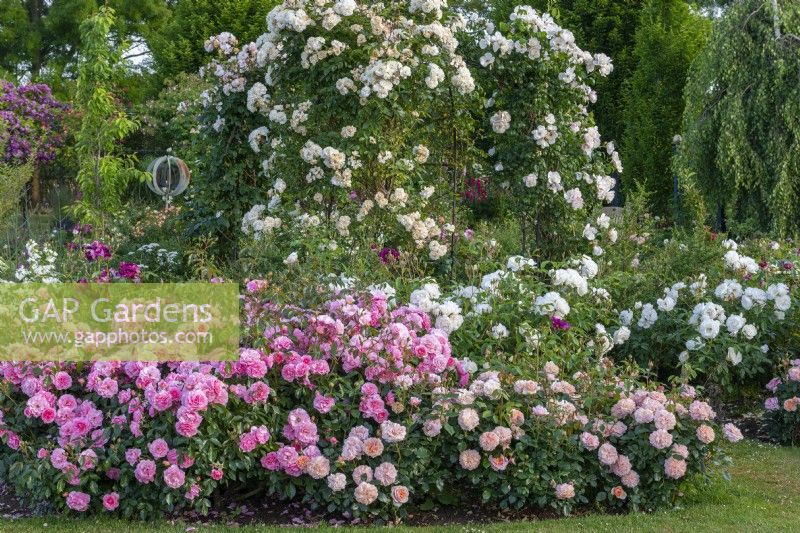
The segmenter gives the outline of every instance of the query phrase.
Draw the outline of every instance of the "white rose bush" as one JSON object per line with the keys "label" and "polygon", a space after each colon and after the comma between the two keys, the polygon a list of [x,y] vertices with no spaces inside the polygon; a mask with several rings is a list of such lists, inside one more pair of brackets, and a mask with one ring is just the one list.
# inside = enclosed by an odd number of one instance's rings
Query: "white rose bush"
{"label": "white rose bush", "polygon": [[650,365],[692,379],[703,379],[727,389],[773,368],[776,355],[782,352],[771,345],[778,339],[785,338],[794,321],[796,307],[783,263],[779,266],[758,261],[733,249],[735,242],[727,240],[718,250],[723,256],[718,261],[719,269],[712,273],[702,273],[663,289],[663,295],[652,302],[636,301],[633,307],[619,311],[619,326],[630,339],[620,350],[621,354],[630,355],[645,365]]}
{"label": "white rose bush", "polygon": [[577,47],[572,32],[557,25],[550,15],[539,13],[528,6],[517,6],[508,20],[482,21],[469,26],[480,54],[478,81],[485,89],[485,114],[489,117],[480,124],[486,135],[488,157],[486,176],[509,193],[513,211],[521,225],[523,253],[533,244],[541,248],[548,241],[568,240],[564,234],[565,220],[582,221],[591,208],[614,200],[615,179],[609,174],[623,169],[613,143],[604,143],[588,109],[597,97],[591,85],[596,78],[608,76],[614,70],[610,58],[602,54],[593,54]]}

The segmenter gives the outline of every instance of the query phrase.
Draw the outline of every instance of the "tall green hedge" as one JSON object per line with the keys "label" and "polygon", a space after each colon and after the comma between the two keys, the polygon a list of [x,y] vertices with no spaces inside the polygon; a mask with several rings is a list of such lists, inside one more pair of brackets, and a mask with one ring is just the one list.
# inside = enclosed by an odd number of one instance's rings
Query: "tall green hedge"
{"label": "tall green hedge", "polygon": [[671,166],[674,136],[680,132],[682,114],[684,109],[683,89],[691,62],[706,42],[712,23],[682,0],[649,0],[643,8],[636,34],[634,52],[635,70],[625,82],[623,94],[625,127],[621,146],[625,172],[624,178],[628,188],[639,183],[651,196],[650,208],[657,214],[668,217],[672,215],[673,177]]}

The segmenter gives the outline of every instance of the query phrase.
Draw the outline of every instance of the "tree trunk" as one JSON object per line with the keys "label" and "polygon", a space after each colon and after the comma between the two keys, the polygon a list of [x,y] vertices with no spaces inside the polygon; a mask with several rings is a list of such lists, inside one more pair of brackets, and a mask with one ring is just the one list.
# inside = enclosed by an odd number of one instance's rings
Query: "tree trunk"
{"label": "tree trunk", "polygon": [[[42,10],[43,6],[42,0],[28,0],[27,4],[29,20],[31,24],[41,36],[41,21],[43,14]],[[31,81],[37,81],[41,72],[43,59],[42,44],[40,40],[38,47],[32,51],[31,62]]]}
{"label": "tree trunk", "polygon": [[778,0],[771,0],[772,6],[772,11],[774,31],[775,39],[780,41],[781,37],[780,18],[779,13]]}
{"label": "tree trunk", "polygon": [[31,180],[31,204],[34,206],[38,205],[41,201],[41,187],[40,170],[38,165],[35,165],[32,173]]}

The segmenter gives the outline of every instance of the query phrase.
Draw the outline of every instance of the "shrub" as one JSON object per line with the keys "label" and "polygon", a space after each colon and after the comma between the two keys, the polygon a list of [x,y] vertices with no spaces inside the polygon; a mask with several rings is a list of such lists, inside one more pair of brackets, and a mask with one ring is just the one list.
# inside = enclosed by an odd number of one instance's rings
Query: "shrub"
{"label": "shrub", "polygon": [[[189,507],[208,512],[213,495],[260,489],[280,499],[299,498],[314,510],[387,518],[405,515],[406,503],[448,498],[448,488],[460,484],[472,489],[452,497],[470,502],[478,494],[485,502],[504,506],[553,506],[568,513],[574,506],[597,501],[615,507],[652,508],[675,500],[682,481],[721,457],[715,450],[713,412],[687,388],[669,394],[635,385],[635,374],[615,376],[609,361],[602,359],[570,378],[551,361],[539,370],[487,371],[473,377],[474,365],[456,358],[445,333],[433,327],[429,315],[417,307],[393,305],[384,292],[339,292],[317,309],[275,305],[264,282],[252,281],[244,298],[247,346],[234,363],[183,363],[99,362],[83,366],[67,363],[1,363],[0,430],[5,446],[0,454],[0,472],[25,496],[78,512],[105,510],[142,518]],[[735,441],[739,433],[729,427],[726,434]]]}
{"label": "shrub", "polygon": [[473,284],[442,289],[433,279],[420,282],[410,294],[410,302],[431,314],[437,328],[447,331],[456,351],[471,360],[480,367],[488,363],[494,368],[537,368],[552,358],[568,368],[578,369],[587,360],[593,360],[608,353],[615,343],[603,324],[613,323],[615,316],[608,292],[594,282],[600,266],[587,256],[563,263],[546,262],[542,265],[522,256],[511,256],[502,266],[492,265],[487,271],[475,270],[470,278]]}
{"label": "shrub", "polygon": [[721,262],[705,266],[703,272],[665,288],[661,297],[651,302],[637,301],[633,307],[620,311],[619,324],[630,330],[630,340],[620,348],[619,355],[635,357],[642,364],[649,364],[669,376],[679,370],[685,380],[707,379],[729,391],[735,384],[756,377],[771,369],[774,348],[784,345],[787,332],[791,327],[796,309],[793,305],[791,278],[786,277],[788,263],[759,261],[737,251],[737,242],[725,240],[718,252],[724,255]]}
{"label": "shrub", "polygon": [[765,387],[772,394],[765,402],[765,418],[770,435],[779,442],[793,445],[800,441],[800,414],[798,414],[798,406],[800,406],[800,359],[795,359],[785,363],[780,377],[773,378]]}
{"label": "shrub", "polygon": [[16,86],[9,82],[3,80],[0,84],[0,126],[0,144],[3,148],[3,160],[8,163],[21,164],[29,160],[32,151],[36,162],[44,163],[54,160],[58,147],[63,143],[65,135],[64,121],[69,110],[69,106],[54,99],[49,86],[44,84],[33,84]]}

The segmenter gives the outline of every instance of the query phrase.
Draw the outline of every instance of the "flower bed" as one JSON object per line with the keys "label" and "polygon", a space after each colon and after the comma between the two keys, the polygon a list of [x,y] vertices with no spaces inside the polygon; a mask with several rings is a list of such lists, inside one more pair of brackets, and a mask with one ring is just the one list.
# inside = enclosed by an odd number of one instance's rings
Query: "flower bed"
{"label": "flower bed", "polygon": [[504,507],[551,506],[568,513],[575,506],[597,502],[610,507],[649,509],[675,501],[682,481],[722,458],[716,447],[719,433],[734,441],[742,437],[734,427],[717,428],[712,410],[687,387],[673,391],[641,387],[632,376],[617,375],[607,359],[570,376],[551,362],[527,375],[488,370],[470,375],[470,364],[452,352],[446,333],[433,327],[429,315],[415,306],[393,306],[383,293],[337,293],[316,310],[270,304],[262,283],[252,282],[244,301],[251,347],[243,349],[237,363],[95,363],[91,365],[3,363],[0,403],[3,440],[2,473],[24,496],[78,512],[105,510],[142,518],[189,506],[207,512],[216,493],[260,488],[279,499],[298,498],[319,511],[390,518],[404,515],[407,504],[434,498],[450,502],[475,498]]}

